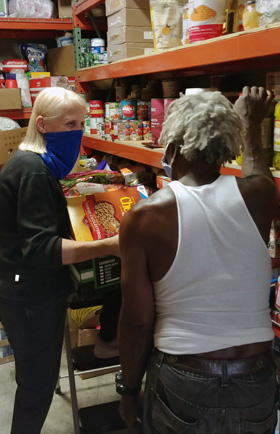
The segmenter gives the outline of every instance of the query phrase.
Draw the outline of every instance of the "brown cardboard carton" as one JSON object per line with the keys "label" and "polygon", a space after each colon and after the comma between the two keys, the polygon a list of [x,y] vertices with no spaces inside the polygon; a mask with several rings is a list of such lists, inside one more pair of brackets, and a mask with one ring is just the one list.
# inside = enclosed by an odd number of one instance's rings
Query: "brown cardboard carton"
{"label": "brown cardboard carton", "polygon": [[75,76],[76,72],[75,69],[74,50],[74,46],[72,43],[71,45],[50,49],[48,50],[47,59],[48,70],[51,74],[51,76]]}
{"label": "brown cardboard carton", "polygon": [[108,30],[109,30],[113,27],[128,26],[149,27],[151,26],[150,11],[149,9],[142,10],[144,9],[129,8],[124,8],[119,11],[109,16],[107,20]]}
{"label": "brown cardboard carton", "polygon": [[21,90],[18,88],[14,89],[0,89],[0,106],[1,110],[17,109],[21,109],[22,108],[21,97]]}
{"label": "brown cardboard carton", "polygon": [[108,16],[124,8],[146,9],[150,9],[149,0],[106,0],[105,5],[106,11],[106,15]]}
{"label": "brown cardboard carton", "polygon": [[1,131],[0,134],[0,166],[6,163],[9,159],[14,153],[17,149],[19,145],[22,141],[26,134],[27,128],[18,128],[13,130]]}
{"label": "brown cardboard carton", "polygon": [[58,0],[58,14],[59,18],[72,18],[73,12],[71,4],[71,0]]}
{"label": "brown cardboard carton", "polygon": [[111,46],[119,44],[128,43],[134,43],[132,42],[140,43],[153,42],[153,35],[151,26],[145,27],[138,27],[123,26],[119,27],[112,27],[107,33],[107,42],[108,46]]}
{"label": "brown cardboard carton", "polygon": [[132,57],[139,56],[148,55],[154,52],[154,47],[153,42],[138,43],[132,42],[134,43],[127,43],[109,46],[107,48],[108,63],[115,61]]}

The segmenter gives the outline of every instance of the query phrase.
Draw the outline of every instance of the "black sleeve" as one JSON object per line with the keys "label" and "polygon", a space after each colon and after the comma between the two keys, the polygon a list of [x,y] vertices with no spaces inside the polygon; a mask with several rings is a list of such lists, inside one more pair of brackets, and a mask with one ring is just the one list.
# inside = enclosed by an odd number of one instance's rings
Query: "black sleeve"
{"label": "black sleeve", "polygon": [[21,181],[18,196],[18,232],[21,239],[22,251],[25,260],[31,265],[44,268],[54,268],[62,265],[61,245],[62,240],[59,235],[58,226],[59,212],[58,203],[59,197],[57,191],[57,185],[51,177],[45,174],[34,174],[23,177]]}

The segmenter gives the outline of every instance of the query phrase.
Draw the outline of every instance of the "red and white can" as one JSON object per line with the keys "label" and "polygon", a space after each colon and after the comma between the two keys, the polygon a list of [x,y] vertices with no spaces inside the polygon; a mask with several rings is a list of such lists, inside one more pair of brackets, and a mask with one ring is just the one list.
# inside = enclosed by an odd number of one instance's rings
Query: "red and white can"
{"label": "red and white can", "polygon": [[104,124],[104,106],[103,101],[97,100],[93,100],[89,102],[90,106],[90,133],[93,134],[97,134],[100,129],[100,124]]}

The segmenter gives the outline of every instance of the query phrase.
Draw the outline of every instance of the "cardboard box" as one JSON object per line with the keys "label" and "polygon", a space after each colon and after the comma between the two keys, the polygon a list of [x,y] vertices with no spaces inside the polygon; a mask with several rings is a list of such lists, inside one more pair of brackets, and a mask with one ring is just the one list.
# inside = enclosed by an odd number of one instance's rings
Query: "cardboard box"
{"label": "cardboard box", "polygon": [[0,89],[0,104],[1,110],[17,109],[21,109],[22,108],[21,95],[21,90],[18,88],[14,89]]}
{"label": "cardboard box", "polygon": [[50,77],[47,77],[43,78],[30,78],[29,81],[30,94],[31,96],[32,106],[34,106],[35,99],[42,90],[51,86],[51,79]]}
{"label": "cardboard box", "polygon": [[141,9],[136,9],[124,8],[119,11],[109,16],[108,17],[107,22],[108,32],[112,27],[129,26],[146,27],[150,27],[151,25],[150,10],[148,9],[145,10]]}
{"label": "cardboard box", "polygon": [[120,27],[112,27],[107,33],[107,42],[108,46],[111,46],[119,44],[136,42],[138,43],[153,42],[153,35],[151,27],[136,27],[122,26]]}
{"label": "cardboard box", "polygon": [[72,18],[73,14],[73,10],[71,4],[71,0],[58,0],[58,14],[59,18]]}
{"label": "cardboard box", "polygon": [[169,177],[161,175],[157,175],[156,180],[157,188],[159,189],[164,188],[170,181],[171,183],[171,179]]}
{"label": "cardboard box", "polygon": [[76,73],[75,69],[74,50],[74,46],[72,43],[71,45],[49,49],[47,55],[47,60],[48,70],[51,74],[51,76],[65,76],[74,77]]}
{"label": "cardboard box", "polygon": [[27,127],[23,128],[18,128],[13,130],[1,131],[0,134],[0,165],[1,165],[5,164],[14,153],[17,149],[19,145],[22,141],[26,135]]}
{"label": "cardboard box", "polygon": [[110,46],[107,47],[107,54],[109,63],[115,61],[132,57],[139,56],[148,55],[154,52],[153,42],[147,42],[143,43],[127,43]]}
{"label": "cardboard box", "polygon": [[105,4],[106,16],[108,16],[124,8],[146,9],[146,10],[150,8],[149,0],[106,0]]}
{"label": "cardboard box", "polygon": [[[134,206],[141,198],[137,188],[129,187],[124,190],[118,190],[79,197],[67,197],[68,209],[74,236],[77,241],[93,241],[103,239],[118,233],[120,223],[122,216]],[[103,295],[107,292],[115,289],[119,289],[121,268],[120,258],[113,256],[106,256],[76,264],[72,268],[74,277],[76,281],[77,287],[85,298],[99,293]]]}

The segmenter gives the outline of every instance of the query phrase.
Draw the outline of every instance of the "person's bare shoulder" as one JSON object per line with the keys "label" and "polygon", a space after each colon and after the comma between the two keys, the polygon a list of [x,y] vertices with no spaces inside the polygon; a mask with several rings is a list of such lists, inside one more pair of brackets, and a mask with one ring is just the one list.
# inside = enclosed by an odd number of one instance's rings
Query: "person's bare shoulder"
{"label": "person's bare shoulder", "polygon": [[279,194],[277,186],[274,181],[270,178],[266,176],[260,175],[253,175],[243,178],[238,178],[237,181],[240,192],[250,212],[252,213],[260,211],[264,214],[266,214],[268,219],[271,219],[276,211],[277,207],[278,199]]}
{"label": "person's bare shoulder", "polygon": [[142,234],[148,234],[152,232],[157,228],[161,227],[170,217],[171,213],[174,212],[176,200],[173,191],[168,186],[154,193],[146,199],[141,200],[126,214],[124,216],[121,223],[121,232],[133,232],[137,227],[137,234],[134,232],[134,236]]}

